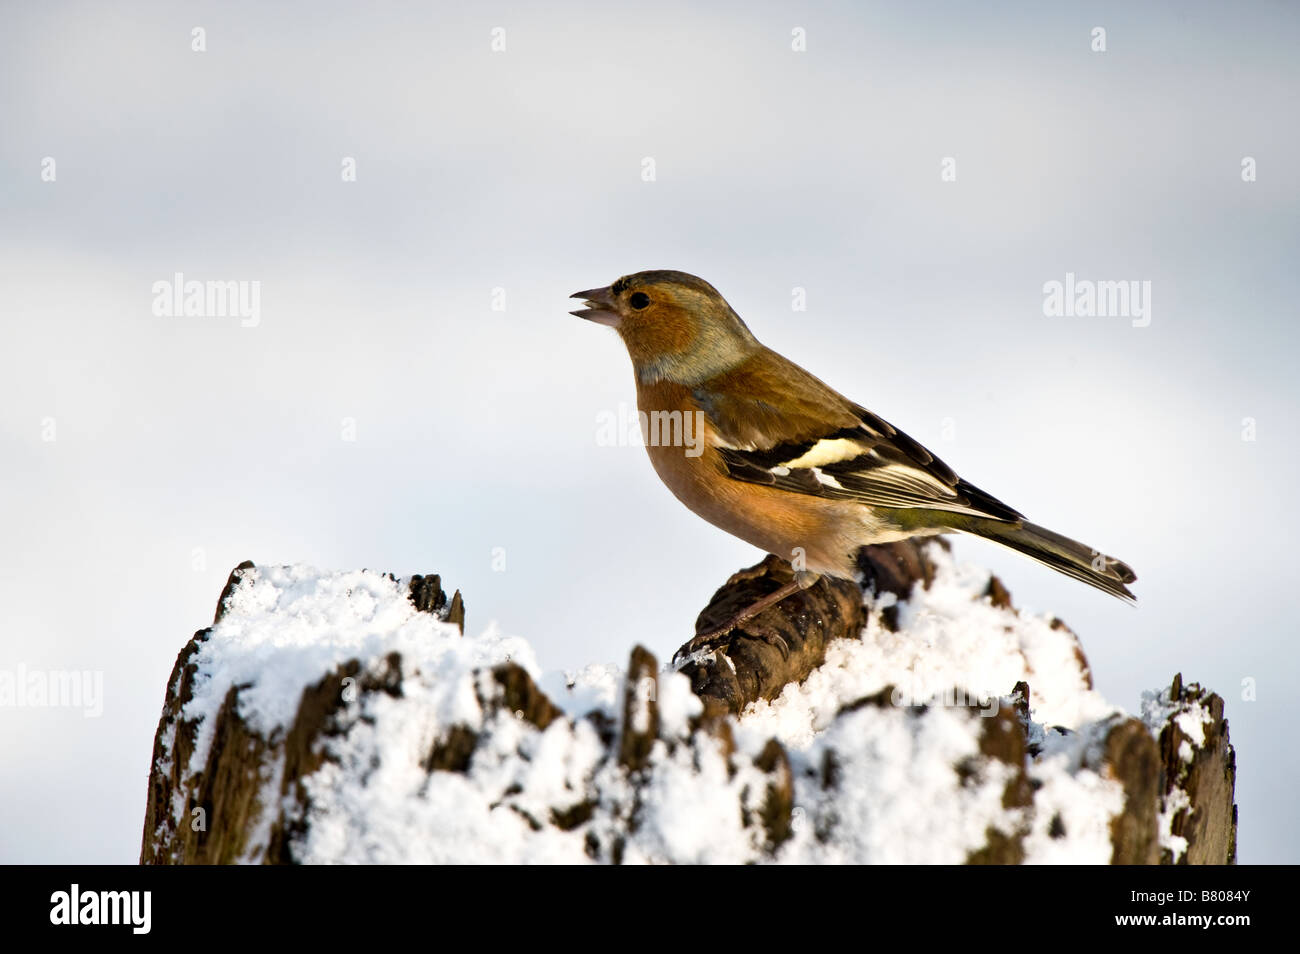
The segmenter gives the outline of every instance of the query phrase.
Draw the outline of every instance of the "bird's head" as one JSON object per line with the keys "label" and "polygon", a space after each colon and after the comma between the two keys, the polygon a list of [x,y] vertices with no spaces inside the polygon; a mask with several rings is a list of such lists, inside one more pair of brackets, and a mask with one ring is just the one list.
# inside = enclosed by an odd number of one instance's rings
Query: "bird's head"
{"label": "bird's head", "polygon": [[735,365],[761,346],[741,319],[711,284],[685,272],[654,269],[623,276],[609,286],[575,293],[572,298],[584,299],[586,307],[571,314],[615,328],[626,345],[639,377],[646,382],[669,380],[684,384],[694,384]]}

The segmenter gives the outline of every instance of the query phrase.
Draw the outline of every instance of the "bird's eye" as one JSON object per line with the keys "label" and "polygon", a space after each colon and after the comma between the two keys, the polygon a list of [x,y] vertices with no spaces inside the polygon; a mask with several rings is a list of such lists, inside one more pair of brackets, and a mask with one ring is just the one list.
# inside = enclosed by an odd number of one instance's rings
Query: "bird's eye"
{"label": "bird's eye", "polygon": [[650,303],[650,299],[648,295],[642,292],[634,292],[629,299],[629,303],[634,309],[641,310],[647,307]]}

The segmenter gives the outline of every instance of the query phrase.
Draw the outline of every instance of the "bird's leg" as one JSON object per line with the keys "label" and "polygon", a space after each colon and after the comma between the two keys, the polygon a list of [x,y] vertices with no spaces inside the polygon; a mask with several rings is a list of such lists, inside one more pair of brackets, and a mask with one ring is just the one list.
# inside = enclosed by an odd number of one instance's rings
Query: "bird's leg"
{"label": "bird's leg", "polygon": [[[795,572],[794,580],[773,592],[761,598],[736,614],[724,624],[702,633],[697,633],[677,654],[677,658],[707,649],[717,649],[723,638],[737,627],[794,594],[813,586],[820,578],[819,574],[806,571]],[[778,645],[784,655],[788,656],[789,648],[782,636],[764,627],[753,627],[754,634],[767,641]]]}

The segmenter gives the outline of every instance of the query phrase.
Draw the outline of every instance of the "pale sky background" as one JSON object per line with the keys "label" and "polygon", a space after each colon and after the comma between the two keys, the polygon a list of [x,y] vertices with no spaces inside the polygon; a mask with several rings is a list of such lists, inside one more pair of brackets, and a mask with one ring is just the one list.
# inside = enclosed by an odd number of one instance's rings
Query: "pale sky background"
{"label": "pale sky background", "polygon": [[[0,16],[0,668],[103,670],[104,713],[0,708],[0,862],[134,862],[138,856],[151,746],[169,671],[189,635],[208,624],[227,572],[241,560],[438,574],[465,593],[470,631],[495,623],[530,640],[548,670],[625,659],[637,642],[668,658],[716,587],[760,554],[692,516],[658,483],[641,448],[597,446],[597,415],[635,402],[629,363],[614,333],[569,316],[568,294],[647,267],[690,270],[717,286],[760,338],[931,447],[964,476],[1044,524],[1123,558],[1139,571],[1137,610],[982,541],[958,541],[957,554],[995,569],[1023,608],[1057,613],[1080,635],[1101,692],[1129,710],[1178,672],[1223,694],[1237,752],[1241,862],[1300,862],[1294,693],[1300,682],[1295,576],[1300,259],[1300,9],[1289,3],[862,4],[632,4],[6,3]],[[151,285],[178,272],[197,280],[261,281],[261,320],[154,317]],[[1042,285],[1065,277],[1152,282],[1152,320],[1044,317]],[[1090,51],[1093,27],[1107,29],[1107,52]],[[942,158],[956,158],[957,181],[940,181]],[[357,182],[340,181],[345,156],[357,159]],[[807,52],[791,51],[792,28],[807,30]],[[807,311],[791,311],[793,287],[807,289]],[[207,52],[191,51],[193,27],[206,29]],[[490,51],[492,28],[506,29],[506,51]],[[1256,159],[1258,181],[1242,182],[1244,156]],[[56,159],[57,181],[41,181],[43,158]],[[642,181],[642,158],[655,158],[657,181]],[[356,441],[341,440],[342,418],[356,419]],[[506,311],[491,310],[493,288],[506,289]]]}

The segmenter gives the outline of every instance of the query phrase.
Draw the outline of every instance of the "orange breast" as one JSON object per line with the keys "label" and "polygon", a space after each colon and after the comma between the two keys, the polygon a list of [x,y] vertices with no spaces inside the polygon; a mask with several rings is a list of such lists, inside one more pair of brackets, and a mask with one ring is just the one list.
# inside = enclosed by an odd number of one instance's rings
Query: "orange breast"
{"label": "orange breast", "polygon": [[854,556],[859,545],[876,541],[863,538],[870,512],[860,504],[790,492],[730,478],[713,443],[713,428],[686,388],[669,382],[638,386],[638,407],[642,411],[647,450],[658,476],[681,502],[712,524],[761,549],[789,561],[801,558],[806,569],[851,579],[855,571]]}

